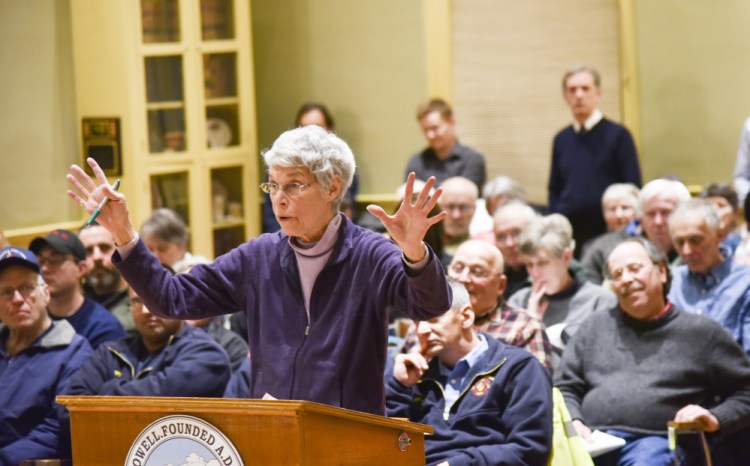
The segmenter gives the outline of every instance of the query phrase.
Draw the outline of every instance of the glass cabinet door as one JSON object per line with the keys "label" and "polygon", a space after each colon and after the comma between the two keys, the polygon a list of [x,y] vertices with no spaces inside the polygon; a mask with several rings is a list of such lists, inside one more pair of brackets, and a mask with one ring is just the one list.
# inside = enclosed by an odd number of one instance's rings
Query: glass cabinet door
{"label": "glass cabinet door", "polygon": [[183,152],[188,149],[183,83],[183,60],[181,55],[145,57],[145,71],[149,149],[150,153]]}
{"label": "glass cabinet door", "polygon": [[202,40],[206,41],[215,40],[225,40],[234,38],[234,21],[233,0],[201,0],[201,20]]}
{"label": "glass cabinet door", "polygon": [[141,0],[142,39],[144,44],[161,43],[179,42],[181,38],[180,24],[179,5],[178,0]]}

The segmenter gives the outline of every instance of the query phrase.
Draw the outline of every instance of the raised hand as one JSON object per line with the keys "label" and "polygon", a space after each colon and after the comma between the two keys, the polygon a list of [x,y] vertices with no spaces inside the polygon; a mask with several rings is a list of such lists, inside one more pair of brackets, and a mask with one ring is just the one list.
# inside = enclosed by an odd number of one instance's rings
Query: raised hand
{"label": "raised hand", "polygon": [[407,259],[412,262],[418,262],[424,258],[426,251],[422,241],[428,229],[447,215],[444,211],[432,217],[428,217],[429,213],[435,206],[442,191],[438,187],[431,198],[429,193],[435,183],[435,178],[430,176],[416,200],[412,203],[414,181],[416,177],[413,171],[408,177],[403,201],[397,212],[393,215],[388,215],[380,206],[370,205],[366,209],[381,221],[391,237],[402,250]]}
{"label": "raised hand", "polygon": [[109,202],[105,204],[97,218],[97,222],[112,233],[114,240],[116,244],[124,244],[134,238],[136,233],[130,221],[125,197],[122,193],[115,191],[109,183],[102,169],[94,159],[88,157],[87,162],[95,174],[96,181],[77,165],[71,165],[71,172],[66,177],[73,188],[67,191],[68,196],[85,209],[88,214],[93,213],[103,198],[109,198]]}

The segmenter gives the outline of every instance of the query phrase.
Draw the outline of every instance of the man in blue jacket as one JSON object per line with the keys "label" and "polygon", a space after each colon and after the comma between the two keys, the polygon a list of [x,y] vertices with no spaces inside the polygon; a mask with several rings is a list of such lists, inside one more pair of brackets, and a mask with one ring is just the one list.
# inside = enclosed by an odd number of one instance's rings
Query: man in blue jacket
{"label": "man in blue jacket", "polygon": [[25,249],[11,247],[0,250],[0,320],[3,324],[0,328],[0,465],[18,465],[24,460],[62,458],[69,458],[69,438],[60,433],[60,424],[55,407],[55,397],[62,392],[70,376],[81,366],[91,353],[90,345],[66,320],[52,321],[45,309],[49,299],[49,291],[40,274],[40,268],[33,253]]}
{"label": "man in blue jacket", "polygon": [[395,360],[393,376],[387,384],[387,414],[393,417],[405,417],[412,421],[432,425],[436,433],[425,438],[426,462],[431,465],[501,465],[527,466],[547,464],[552,443],[552,401],[550,380],[543,366],[527,351],[507,345],[473,329],[474,315],[466,288],[456,280],[448,279],[453,292],[453,306],[442,316],[418,323],[417,331],[422,349],[421,353],[398,354]]}
{"label": "man in blue jacket", "polygon": [[138,296],[131,289],[130,300],[134,322],[138,333],[101,345],[85,365],[71,377],[66,393],[74,395],[170,396],[195,397],[221,397],[231,372],[228,356],[224,350],[202,329],[188,325],[179,320],[161,318],[151,313]]}

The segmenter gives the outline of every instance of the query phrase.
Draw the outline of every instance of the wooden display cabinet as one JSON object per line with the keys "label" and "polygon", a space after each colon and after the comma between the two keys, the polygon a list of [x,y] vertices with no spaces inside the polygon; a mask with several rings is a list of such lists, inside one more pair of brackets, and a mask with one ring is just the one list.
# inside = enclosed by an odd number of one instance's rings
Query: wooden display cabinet
{"label": "wooden display cabinet", "polygon": [[191,232],[191,251],[212,258],[260,233],[258,157],[255,111],[249,0],[72,0],[73,38],[79,118],[110,116],[121,118],[122,191],[126,194],[136,229],[156,207],[171,207],[184,218]]}

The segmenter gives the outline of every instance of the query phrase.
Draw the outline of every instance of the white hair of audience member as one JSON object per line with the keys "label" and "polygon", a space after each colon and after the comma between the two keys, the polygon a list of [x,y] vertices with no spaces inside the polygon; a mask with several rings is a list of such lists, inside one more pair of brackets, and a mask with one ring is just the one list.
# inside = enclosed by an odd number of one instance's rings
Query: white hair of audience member
{"label": "white hair of audience member", "polygon": [[711,234],[715,235],[719,235],[721,223],[721,219],[717,210],[713,203],[705,199],[696,198],[692,198],[677,205],[669,217],[670,230],[675,219],[701,219]]}
{"label": "white hair of audience member", "polygon": [[575,242],[572,237],[573,235],[573,230],[572,226],[567,218],[560,214],[552,214],[542,217],[538,217],[528,224],[519,237],[519,248],[522,254],[527,255],[535,255],[540,250],[544,251],[551,256],[561,258],[568,247],[572,253],[575,246]]}
{"label": "white hair of audience member", "polygon": [[640,211],[644,212],[644,205],[653,198],[658,197],[667,197],[675,199],[678,204],[691,198],[691,195],[687,187],[679,181],[661,178],[657,178],[649,182],[641,188],[639,195],[639,201]]}
{"label": "white hair of audience member", "polygon": [[263,152],[264,162],[269,169],[274,166],[289,168],[294,167],[306,167],[315,177],[323,192],[327,192],[336,176],[340,177],[342,185],[338,198],[333,201],[334,210],[338,209],[352,182],[356,166],[353,154],[347,143],[335,135],[318,126],[310,125],[286,131],[279,136],[270,148]]}
{"label": "white hair of audience member", "polygon": [[[528,197],[525,189],[521,183],[507,176],[501,175],[492,179],[485,184],[483,188],[483,196],[488,212],[491,216],[499,205],[511,200],[519,200],[525,203],[528,202]],[[503,202],[497,202],[504,198]]]}
{"label": "white hair of audience member", "polygon": [[520,215],[525,216],[528,224],[535,220],[540,215],[526,203],[522,201],[518,200],[512,200],[506,203],[505,203],[497,208],[493,216],[493,219],[497,219],[497,218],[502,216],[502,212],[503,212],[507,209],[519,209]]}
{"label": "white hair of audience member", "polygon": [[455,311],[459,311],[465,307],[471,305],[470,296],[468,292],[463,284],[457,280],[449,277],[446,277],[447,282],[451,288],[453,298],[452,303],[451,309]]}
{"label": "white hair of audience member", "polygon": [[[413,187],[413,193],[417,194],[420,193],[426,184],[426,182],[419,179],[415,179]],[[406,183],[402,183],[396,190],[396,197],[399,202],[403,200],[405,193],[406,187]],[[429,194],[430,198],[434,193],[435,189],[431,188]]]}
{"label": "white hair of audience member", "polygon": [[607,202],[619,200],[631,200],[633,208],[636,213],[636,217],[640,217],[639,193],[640,191],[638,187],[630,183],[616,183],[609,186],[604,192],[602,196],[602,206],[605,207]]}

